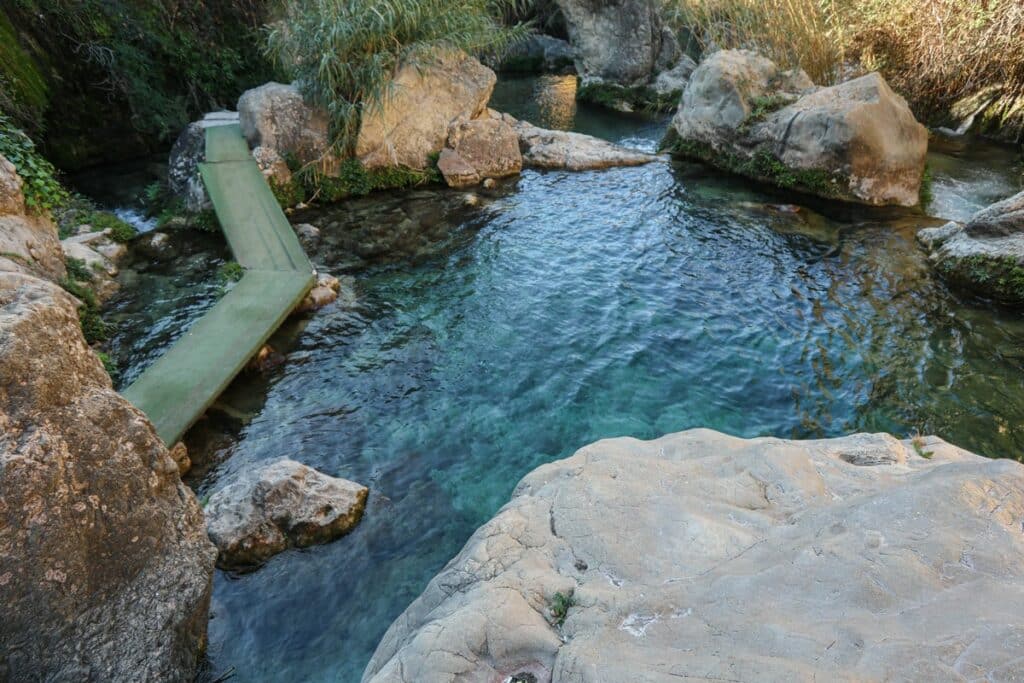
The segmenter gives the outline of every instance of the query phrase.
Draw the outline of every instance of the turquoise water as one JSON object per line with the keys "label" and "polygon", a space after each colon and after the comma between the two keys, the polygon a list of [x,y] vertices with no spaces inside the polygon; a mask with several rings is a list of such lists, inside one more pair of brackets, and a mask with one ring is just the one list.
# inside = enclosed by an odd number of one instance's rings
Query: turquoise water
{"label": "turquoise water", "polygon": [[[379,195],[296,217],[320,226],[324,236],[312,259],[326,271],[353,278],[355,300],[288,323],[273,342],[288,362],[268,373],[242,376],[188,438],[197,466],[189,481],[202,495],[262,460],[287,456],[372,488],[367,514],[355,532],[329,545],[281,554],[254,573],[215,576],[207,678],[233,673],[238,681],[357,681],[381,634],[482,523],[495,513],[525,473],[599,438],[624,435],[646,438],[701,425],[743,436],[818,437],[859,430],[934,433],[987,456],[1020,458],[1024,442],[1024,322],[1020,315],[956,297],[932,276],[912,237],[930,218],[864,213],[828,218],[701,167],[661,162],[646,167],[579,174],[529,171],[489,193],[434,191]],[[129,380],[213,300],[222,247],[184,237],[184,275],[171,265],[144,265],[114,309],[126,327],[113,346]],[[1010,152],[976,145],[933,153],[938,211],[957,218],[1018,188],[1019,176]],[[534,81],[505,83],[496,98],[513,113],[653,148],[665,122],[570,109],[558,90],[533,98]],[[549,95],[556,105],[536,106]]]}

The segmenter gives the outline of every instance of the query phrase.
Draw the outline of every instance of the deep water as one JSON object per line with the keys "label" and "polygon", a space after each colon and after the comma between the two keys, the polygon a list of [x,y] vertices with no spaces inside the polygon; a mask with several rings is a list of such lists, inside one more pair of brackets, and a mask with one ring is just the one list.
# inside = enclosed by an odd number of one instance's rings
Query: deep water
{"label": "deep water", "polygon": [[[936,219],[860,211],[831,217],[698,166],[659,162],[646,167],[577,174],[528,171],[489,194],[434,190],[377,195],[294,217],[324,231],[312,260],[325,271],[350,277],[356,299],[288,323],[272,342],[288,359],[276,370],[240,377],[188,439],[197,467],[190,481],[202,496],[262,460],[286,456],[371,487],[371,502],[357,531],[333,544],[281,554],[254,573],[215,576],[207,675],[241,681],[356,681],[386,628],[481,524],[499,509],[523,474],[595,440],[624,434],[646,439],[693,427],[710,427],[741,436],[822,437],[863,430],[934,434],[987,456],[1020,458],[1024,444],[1024,318],[953,294],[933,276],[913,238],[916,230]],[[228,256],[218,239],[184,234],[174,263],[140,265],[112,310],[124,326],[112,349],[128,382],[193,320],[217,295],[216,266]],[[930,163],[936,176],[932,214],[962,219],[978,207],[1019,190],[1020,170],[1007,150],[976,144],[937,146]],[[666,122],[576,109],[567,82],[552,79],[545,88],[530,80],[501,84],[495,104],[543,124],[571,127],[653,150]]]}

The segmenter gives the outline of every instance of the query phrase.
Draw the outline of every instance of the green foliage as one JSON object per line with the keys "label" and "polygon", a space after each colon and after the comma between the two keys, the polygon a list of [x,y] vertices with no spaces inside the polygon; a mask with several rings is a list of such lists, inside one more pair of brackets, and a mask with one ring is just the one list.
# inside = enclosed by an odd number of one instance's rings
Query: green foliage
{"label": "green foliage", "polygon": [[68,278],[77,282],[93,282],[94,275],[83,260],[71,257],[67,257],[65,262]]}
{"label": "green foliage", "polygon": [[332,138],[337,151],[350,155],[355,143],[363,112],[381,105],[388,96],[392,77],[401,62],[427,65],[435,48],[454,48],[477,54],[504,49],[512,41],[525,35],[525,28],[507,29],[500,24],[502,12],[516,0],[286,0],[283,20],[268,32],[268,51],[278,65],[301,83],[307,100],[326,109],[330,118]]}
{"label": "green foliage", "polygon": [[554,623],[559,626],[563,625],[567,616],[569,609],[577,604],[573,593],[565,594],[557,591],[552,598],[549,607],[550,614]]}
{"label": "green foliage", "polygon": [[305,190],[300,182],[293,178],[285,183],[281,183],[273,179],[269,181],[270,188],[275,197],[282,208],[288,208],[293,207],[306,200]]}
{"label": "green foliage", "polygon": [[132,226],[111,213],[102,211],[95,211],[86,218],[82,223],[87,223],[92,226],[92,232],[101,232],[105,230],[109,230],[111,239],[117,242],[126,243],[132,240],[137,234],[136,229]]}
{"label": "green foliage", "polygon": [[49,88],[37,63],[21,46],[17,38],[17,33],[3,9],[0,9],[0,111],[7,111],[18,120],[29,120],[42,114],[45,110],[49,100]]}
{"label": "green foliage", "polygon": [[233,261],[229,261],[220,266],[218,273],[218,278],[222,285],[240,281],[244,275],[244,268],[237,262]]}
{"label": "green foliage", "polygon": [[190,217],[188,221],[189,227],[205,232],[214,233],[220,231],[220,224],[215,212],[211,208]]}
{"label": "green foliage", "polygon": [[305,188],[305,195],[328,202],[335,202],[354,196],[364,196],[376,190],[401,189],[442,182],[442,177],[436,167],[436,158],[432,155],[430,166],[424,170],[396,167],[367,170],[358,159],[350,158],[342,162],[336,175],[326,176],[308,169],[298,175]]}
{"label": "green foliage", "polygon": [[117,378],[119,374],[119,369],[116,362],[105,352],[97,352],[97,354],[109,376],[113,379]]}
{"label": "green foliage", "polygon": [[934,456],[934,452],[925,450],[924,446],[925,444],[923,437],[919,435],[915,435],[911,440],[912,445],[918,455],[923,458],[930,459]]}
{"label": "green foliage", "polygon": [[93,344],[105,341],[110,337],[114,330],[114,326],[103,320],[95,293],[85,284],[77,280],[75,275],[69,269],[69,277],[63,279],[60,283],[63,288],[82,302],[78,310],[80,325],[87,344]]}
{"label": "green foliage", "polygon": [[927,209],[934,199],[933,186],[933,176],[930,165],[926,164],[922,175],[919,193],[919,204],[922,209]]}
{"label": "green foliage", "polygon": [[[0,80],[22,84],[20,99],[33,105],[13,113],[20,124],[40,133],[45,119],[50,134],[79,144],[84,150],[65,150],[69,145],[54,145],[53,152],[72,159],[102,150],[99,145],[109,146],[111,127],[119,133],[137,131],[140,137],[123,136],[117,141],[124,146],[144,144],[142,138],[172,139],[197,113],[232,104],[243,89],[271,79],[275,74],[261,52],[260,29],[268,19],[273,0],[9,0],[0,13]],[[75,140],[77,135],[97,139],[87,142]],[[35,80],[24,77],[35,72]]]}
{"label": "green foliage", "polygon": [[742,134],[746,133],[755,125],[766,119],[770,114],[775,112],[791,103],[791,99],[783,95],[776,94],[753,97],[751,102],[752,106],[750,113],[740,126],[739,129]]}
{"label": "green foliage", "polygon": [[57,173],[53,166],[37,152],[34,144],[30,138],[13,124],[7,117],[0,113],[0,154],[7,158],[16,168],[23,181],[23,192],[28,210],[38,213],[49,211],[69,201],[69,194],[57,179]]}

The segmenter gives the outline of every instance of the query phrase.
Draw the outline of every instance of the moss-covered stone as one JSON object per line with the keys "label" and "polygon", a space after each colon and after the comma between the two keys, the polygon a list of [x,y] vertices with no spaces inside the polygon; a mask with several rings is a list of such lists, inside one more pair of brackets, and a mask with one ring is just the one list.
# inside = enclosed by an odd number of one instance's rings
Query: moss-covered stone
{"label": "moss-covered stone", "polygon": [[595,82],[582,85],[577,92],[577,99],[582,102],[599,105],[608,108],[621,111],[643,111],[659,113],[670,112],[677,107],[681,97],[681,91],[675,91],[665,94],[660,94],[652,88],[644,86],[634,86],[630,87],[604,82]]}
{"label": "moss-covered stone", "polygon": [[748,158],[725,151],[719,151],[707,143],[683,139],[678,136],[666,135],[662,142],[663,147],[675,156],[700,161],[720,169],[785,189],[831,199],[857,201],[846,190],[850,180],[838,172],[832,173],[815,169],[800,169],[789,167],[763,146],[759,148]]}
{"label": "moss-covered stone", "polygon": [[965,257],[948,256],[939,261],[936,265],[937,272],[952,285],[981,296],[993,299],[1000,303],[1017,307],[1024,306],[1024,265],[1015,256],[974,254]]}

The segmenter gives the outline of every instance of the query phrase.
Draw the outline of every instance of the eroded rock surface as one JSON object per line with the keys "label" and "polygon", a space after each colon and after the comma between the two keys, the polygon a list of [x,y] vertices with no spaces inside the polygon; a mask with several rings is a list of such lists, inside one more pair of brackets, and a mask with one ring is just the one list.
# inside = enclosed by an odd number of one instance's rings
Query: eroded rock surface
{"label": "eroded rock surface", "polygon": [[1011,305],[1024,306],[1024,192],[980,210],[965,224],[951,222],[941,227],[920,230],[917,238],[930,252],[930,258],[939,273],[953,285],[978,295]]}
{"label": "eroded rock surface", "polygon": [[658,73],[674,65],[680,54],[679,47],[672,33],[663,24],[658,3],[653,0],[556,0],[566,20],[572,44],[576,52],[577,70],[585,80],[597,80],[625,86],[647,85]]}
{"label": "eroded rock surface", "polygon": [[22,190],[22,180],[11,162],[0,154],[0,271],[21,271],[57,281],[65,275],[63,256],[56,227],[48,215],[31,213],[27,208]]}
{"label": "eroded rock surface", "polygon": [[328,118],[326,111],[306,103],[300,90],[293,84],[283,84],[272,82],[244,92],[237,103],[242,133],[252,149],[262,148],[265,165],[267,155],[273,153],[280,159],[291,157],[301,164],[313,163],[324,159],[329,149]]}
{"label": "eroded rock surface", "polygon": [[415,169],[428,168],[430,155],[443,150],[453,121],[476,119],[485,112],[496,82],[495,73],[472,57],[460,51],[439,51],[432,55],[400,67],[394,78],[387,98],[381,106],[364,113],[356,148],[356,156],[370,169],[399,166]]}
{"label": "eroded rock surface", "polygon": [[473,121],[457,121],[450,126],[447,144],[438,161],[438,168],[449,186],[458,188],[476,185],[488,178],[502,178],[518,174],[522,170],[523,160],[517,133],[509,123],[499,118],[484,117]]}
{"label": "eroded rock surface", "polygon": [[365,508],[368,489],[351,481],[328,476],[292,460],[282,459],[257,468],[213,494],[205,508],[209,535],[219,550],[218,565],[225,568],[253,566],[290,547],[303,547],[332,540],[350,531],[359,521]]}
{"label": "eroded rock surface", "polygon": [[819,196],[866,204],[914,206],[918,204],[928,142],[927,130],[917,122],[903,98],[893,92],[876,72],[829,88],[817,88],[802,71],[783,71],[768,59],[746,50],[726,50],[712,54],[692,73],[673,123],[676,152],[754,179]]}
{"label": "eroded rock surface", "polygon": [[525,680],[583,683],[612,681],[1017,680],[1024,653],[1024,466],[1012,461],[983,459],[931,437],[913,445],[886,435],[859,435],[827,441],[743,440],[707,430],[693,430],[648,442],[615,438],[585,447],[570,458],[538,468],[519,484],[510,502],[474,536],[388,631],[363,675],[366,682],[481,682]]}
{"label": "eroded rock surface", "polygon": [[199,164],[205,160],[205,131],[212,126],[239,123],[238,112],[213,112],[192,123],[184,129],[175,142],[169,154],[167,176],[168,186],[172,194],[182,200],[185,210],[194,213],[212,209],[212,205],[207,194],[199,173]]}
{"label": "eroded rock surface", "polygon": [[23,272],[0,272],[0,597],[6,610],[0,629],[0,680],[107,681],[138,680],[191,681],[205,636],[215,550],[206,537],[200,506],[191,492],[181,483],[177,466],[145,417],[114,391],[99,359],[86,345],[78,325],[77,302],[56,285]]}
{"label": "eroded rock surface", "polygon": [[640,166],[657,160],[656,156],[628,148],[594,137],[574,132],[544,129],[507,115],[491,111],[491,116],[500,118],[511,126],[518,136],[524,166],[545,169],[562,169],[574,171],[593,170],[624,166]]}

